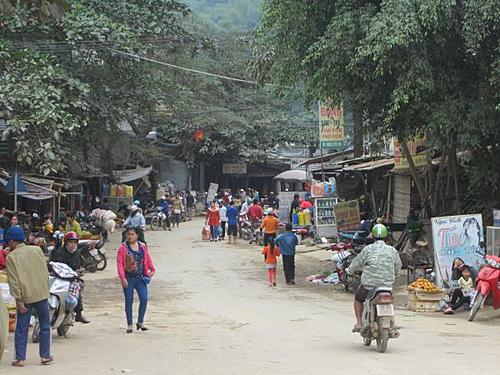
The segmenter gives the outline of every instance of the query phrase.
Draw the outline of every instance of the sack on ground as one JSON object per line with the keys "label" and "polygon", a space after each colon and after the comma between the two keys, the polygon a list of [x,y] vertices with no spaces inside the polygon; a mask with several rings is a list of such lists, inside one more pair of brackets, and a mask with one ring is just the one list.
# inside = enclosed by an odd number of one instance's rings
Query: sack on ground
{"label": "sack on ground", "polygon": [[205,240],[209,240],[210,238],[210,226],[206,225],[205,225],[202,230],[202,239]]}

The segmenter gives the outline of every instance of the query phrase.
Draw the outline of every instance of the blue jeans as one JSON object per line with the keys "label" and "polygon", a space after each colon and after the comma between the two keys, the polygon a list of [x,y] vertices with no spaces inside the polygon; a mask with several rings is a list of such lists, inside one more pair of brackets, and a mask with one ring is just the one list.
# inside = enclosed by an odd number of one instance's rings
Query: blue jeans
{"label": "blue jeans", "polygon": [[210,225],[210,233],[211,231],[212,240],[217,240],[219,236],[219,233],[218,226]]}
{"label": "blue jeans", "polygon": [[41,358],[50,358],[51,335],[50,316],[48,301],[47,299],[35,303],[25,304],[28,310],[26,313],[22,314],[17,310],[17,319],[14,342],[15,340],[15,359],[24,361],[26,358],[26,354],[31,313],[33,309],[36,311],[40,326],[40,331],[39,354]]}
{"label": "blue jeans", "polygon": [[134,298],[134,290],[136,290],[139,297],[139,308],[137,324],[141,324],[144,322],[144,318],[147,306],[148,298],[148,290],[147,286],[145,282],[142,278],[127,278],[128,288],[123,288],[125,299],[125,308],[127,323],[130,327],[132,324],[132,309]]}

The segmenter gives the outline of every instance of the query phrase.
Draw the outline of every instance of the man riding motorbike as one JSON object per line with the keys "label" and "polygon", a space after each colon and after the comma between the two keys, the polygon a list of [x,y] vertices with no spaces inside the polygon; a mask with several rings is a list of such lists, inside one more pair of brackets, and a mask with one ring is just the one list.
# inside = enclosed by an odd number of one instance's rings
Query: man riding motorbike
{"label": "man riding motorbike", "polygon": [[[56,262],[63,263],[67,265],[77,273],[81,267],[81,258],[80,251],[78,251],[78,245],[79,239],[77,233],[70,231],[64,235],[64,243],[58,248],[51,253],[49,260],[51,262]],[[74,310],[76,314],[75,319],[76,322],[80,322],[84,324],[91,323],[82,315],[83,305],[81,293],[80,294],[77,305]]]}
{"label": "man riding motorbike", "polygon": [[382,224],[376,224],[372,230],[373,237],[376,241],[363,249],[359,255],[355,257],[347,271],[348,274],[353,274],[362,270],[361,283],[356,292],[354,303],[354,310],[356,318],[356,324],[353,329],[353,332],[360,332],[362,327],[362,322],[363,304],[372,289],[380,287],[392,287],[393,284],[401,269],[402,265],[398,252],[394,247],[387,245],[384,241],[388,234],[387,228]]}
{"label": "man riding motorbike", "polygon": [[[167,228],[168,226],[168,230],[171,231],[170,220],[169,218],[170,214],[170,208],[165,196],[163,194],[160,199],[159,206],[163,210],[161,211],[165,216],[165,222]],[[163,221],[162,222],[161,220],[160,225],[163,226]]]}

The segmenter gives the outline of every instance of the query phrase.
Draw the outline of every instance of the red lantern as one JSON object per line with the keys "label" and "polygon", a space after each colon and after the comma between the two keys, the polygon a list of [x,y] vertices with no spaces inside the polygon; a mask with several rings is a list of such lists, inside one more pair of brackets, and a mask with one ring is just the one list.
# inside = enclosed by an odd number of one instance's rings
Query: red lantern
{"label": "red lantern", "polygon": [[195,131],[194,136],[196,142],[202,142],[204,139],[205,138],[204,129],[199,129]]}

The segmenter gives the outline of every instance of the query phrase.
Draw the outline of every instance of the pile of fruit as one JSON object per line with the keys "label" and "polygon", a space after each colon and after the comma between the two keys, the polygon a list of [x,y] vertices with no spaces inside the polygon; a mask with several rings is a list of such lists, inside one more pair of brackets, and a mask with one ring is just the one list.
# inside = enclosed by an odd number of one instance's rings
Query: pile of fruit
{"label": "pile of fruit", "polygon": [[435,284],[428,280],[423,278],[418,278],[416,281],[409,285],[409,288],[414,289],[419,289],[424,291],[428,293],[439,293],[442,291]]}

